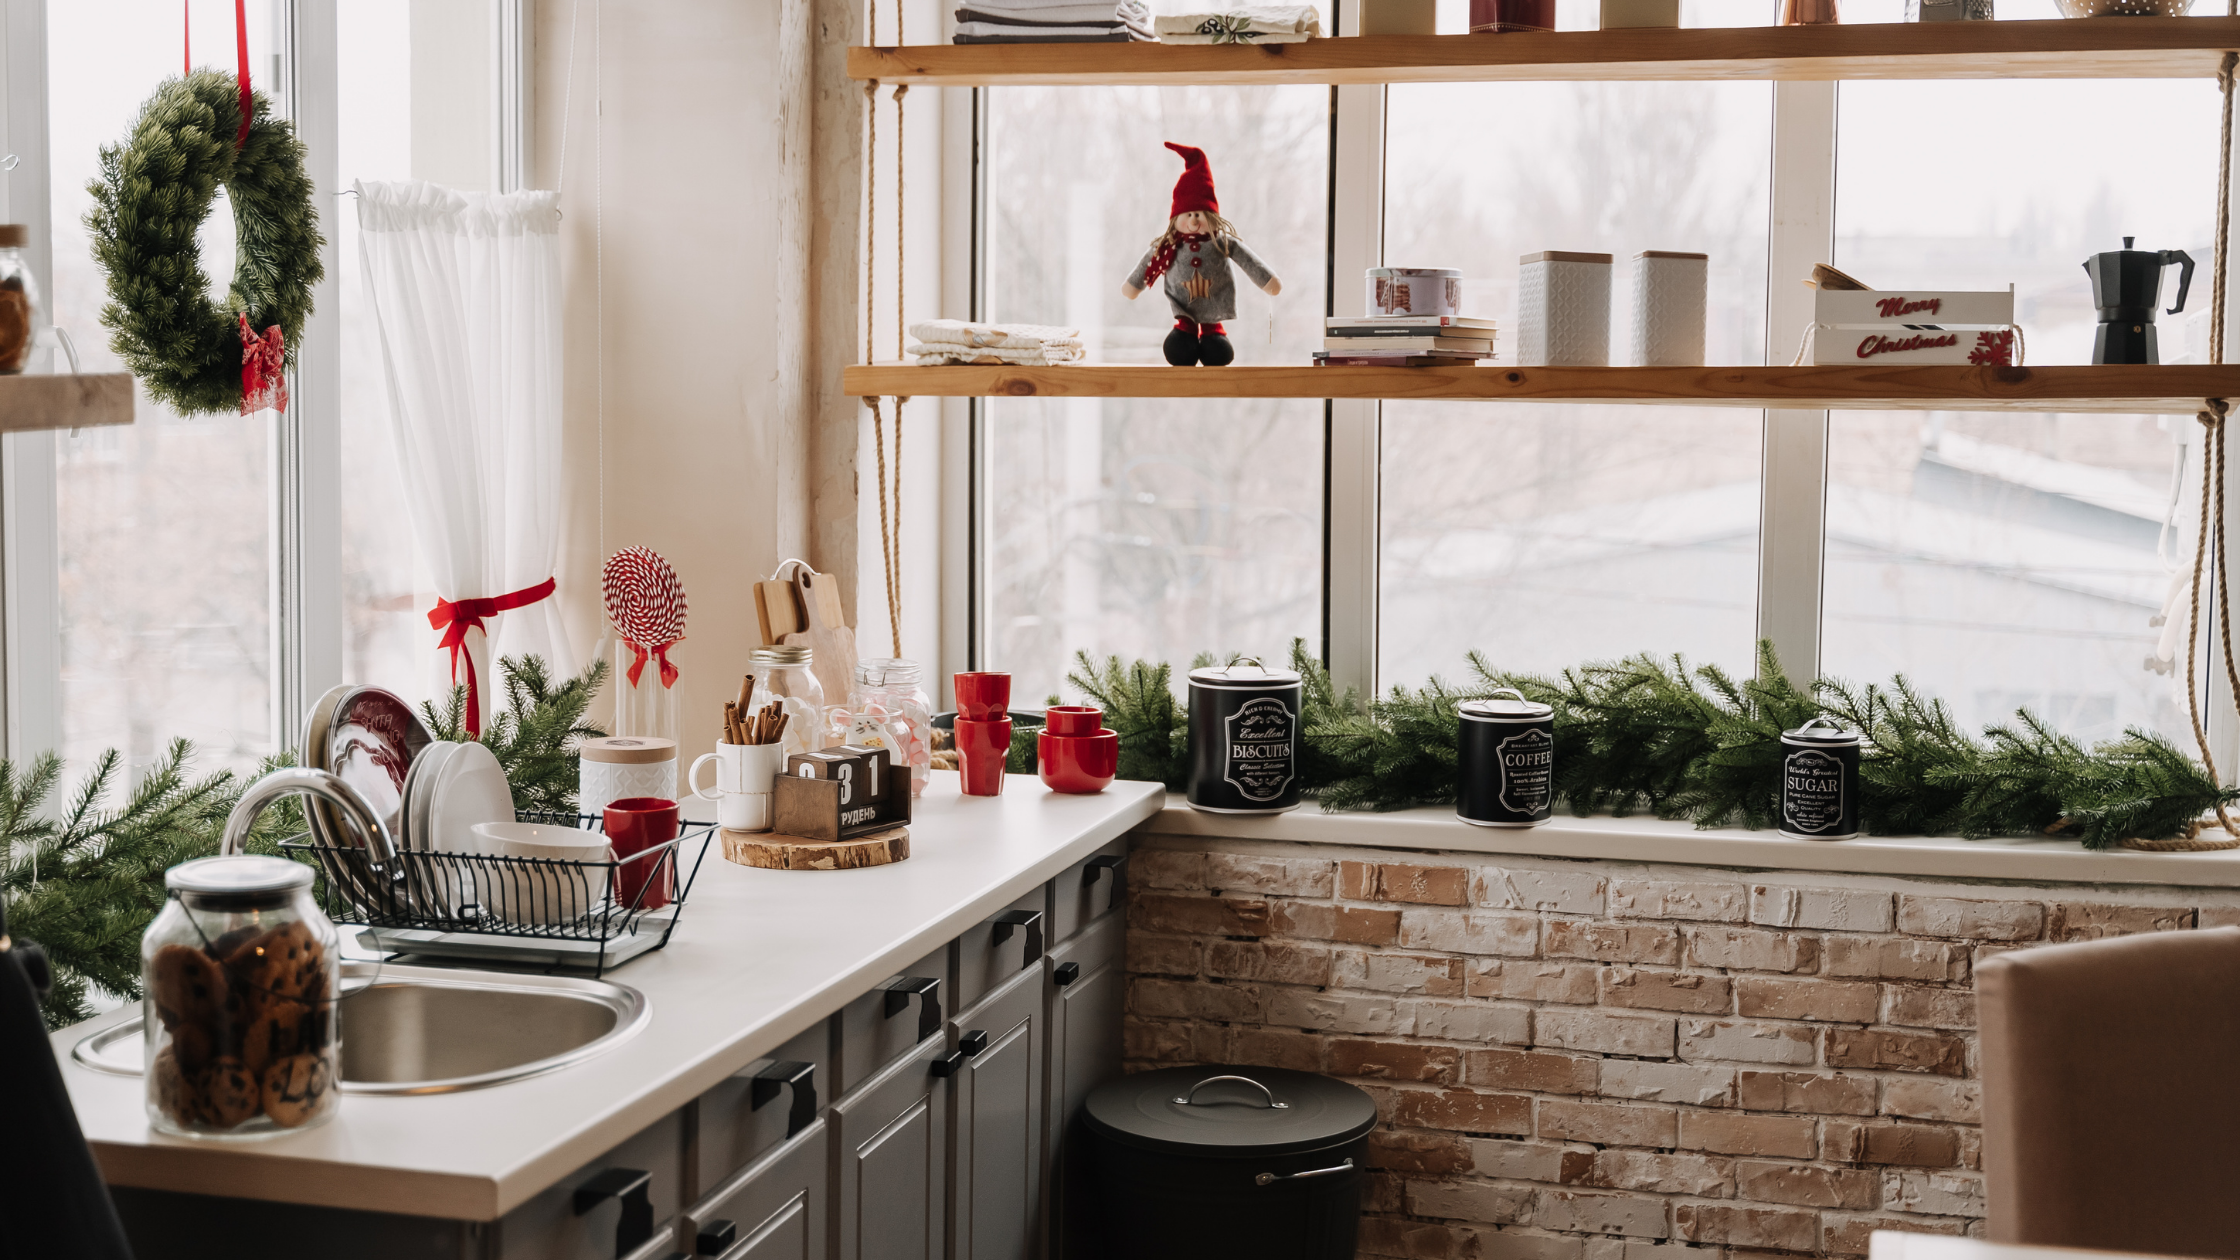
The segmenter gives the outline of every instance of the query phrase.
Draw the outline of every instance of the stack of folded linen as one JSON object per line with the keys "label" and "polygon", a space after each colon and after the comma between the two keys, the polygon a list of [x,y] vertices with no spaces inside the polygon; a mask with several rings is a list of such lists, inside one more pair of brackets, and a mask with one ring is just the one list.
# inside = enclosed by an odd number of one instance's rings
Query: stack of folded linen
{"label": "stack of folded linen", "polygon": [[1155,41],[1150,10],[1144,0],[967,0],[955,11],[956,29],[954,43],[1047,43]]}
{"label": "stack of folded linen", "polygon": [[1200,4],[1187,12],[1159,13],[1153,27],[1159,42],[1178,44],[1266,44],[1300,42],[1322,36],[1317,9],[1307,6],[1262,6],[1250,5],[1215,8]]}
{"label": "stack of folded linen", "polygon": [[996,364],[1026,366],[1048,366],[1080,361],[1084,356],[1084,347],[1077,329],[1033,325],[974,323],[944,319],[911,324],[908,331],[919,343],[908,348],[917,365],[964,364]]}

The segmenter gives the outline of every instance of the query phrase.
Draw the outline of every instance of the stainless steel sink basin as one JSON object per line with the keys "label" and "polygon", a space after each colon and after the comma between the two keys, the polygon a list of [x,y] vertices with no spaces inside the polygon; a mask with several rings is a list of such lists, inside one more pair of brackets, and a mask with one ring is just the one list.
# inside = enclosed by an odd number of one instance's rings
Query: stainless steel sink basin
{"label": "stainless steel sink basin", "polygon": [[[649,1020],[649,1004],[639,991],[609,981],[366,963],[345,963],[340,1021],[342,1090],[350,1094],[414,1094],[448,1092],[503,1084],[563,1068],[595,1056],[637,1032]],[[90,1069],[125,1075],[141,1075],[144,1061],[144,1020],[136,1015],[91,1032],[74,1046],[73,1059]]]}

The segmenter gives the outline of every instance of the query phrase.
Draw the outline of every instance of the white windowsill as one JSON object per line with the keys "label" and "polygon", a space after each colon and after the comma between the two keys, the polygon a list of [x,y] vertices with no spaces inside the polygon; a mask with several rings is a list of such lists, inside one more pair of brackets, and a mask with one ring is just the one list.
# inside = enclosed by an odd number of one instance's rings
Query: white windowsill
{"label": "white windowsill", "polygon": [[1950,837],[1864,837],[1838,842],[1796,840],[1768,832],[1727,828],[1700,830],[1687,823],[1649,818],[1574,817],[1561,813],[1542,827],[1527,829],[1482,828],[1461,822],[1449,808],[1423,808],[1387,813],[1327,813],[1311,802],[1290,813],[1272,816],[1220,815],[1191,810],[1180,795],[1169,794],[1165,808],[1139,829],[1150,833],[1436,851],[1668,863],[1764,870],[1790,870],[2002,880],[2240,888],[2240,850],[2198,853],[2092,852],[2072,840],[2005,838],[1971,841]]}

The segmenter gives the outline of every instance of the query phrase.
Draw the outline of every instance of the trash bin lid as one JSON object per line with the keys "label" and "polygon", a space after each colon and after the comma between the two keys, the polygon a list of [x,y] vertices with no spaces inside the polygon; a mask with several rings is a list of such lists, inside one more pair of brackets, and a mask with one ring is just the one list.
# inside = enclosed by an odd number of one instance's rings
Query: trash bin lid
{"label": "trash bin lid", "polygon": [[1374,1127],[1377,1112],[1369,1095],[1353,1085],[1316,1074],[1276,1068],[1205,1066],[1164,1069],[1123,1077],[1093,1089],[1083,1107],[1089,1129],[1121,1143],[1145,1149],[1220,1158],[1278,1154],[1321,1149],[1360,1139]]}

